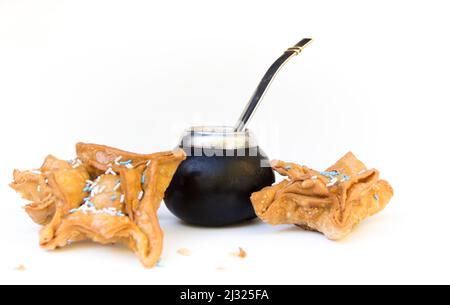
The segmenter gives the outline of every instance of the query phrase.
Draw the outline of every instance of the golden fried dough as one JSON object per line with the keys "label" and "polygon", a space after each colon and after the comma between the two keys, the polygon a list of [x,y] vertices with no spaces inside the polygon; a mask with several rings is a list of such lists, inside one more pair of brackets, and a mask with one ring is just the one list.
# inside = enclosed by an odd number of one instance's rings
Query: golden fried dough
{"label": "golden fried dough", "polygon": [[51,221],[55,213],[58,201],[64,201],[66,212],[72,208],[78,207],[83,198],[87,196],[87,193],[82,191],[87,179],[89,179],[89,175],[85,167],[75,161],[65,161],[59,160],[52,156],[48,156],[39,170],[21,171],[15,170],[13,174],[14,181],[9,185],[22,195],[24,199],[32,202],[24,207],[26,211],[32,219],[32,220],[41,225],[46,225]]}
{"label": "golden fried dough", "polygon": [[319,231],[332,240],[339,240],[350,234],[354,227],[366,218],[383,210],[393,196],[393,190],[389,183],[383,180],[379,180],[379,173],[376,169],[367,170],[364,164],[355,157],[352,153],[348,153],[334,165],[324,172],[319,172],[306,167],[280,161],[274,161],[272,165],[277,172],[289,178],[280,183],[257,192],[252,195],[251,200],[258,217],[264,221],[273,225],[282,224],[294,224],[308,230]]}
{"label": "golden fried dough", "polygon": [[145,155],[134,154],[105,146],[79,143],[77,147],[77,160],[68,162],[49,156],[40,170],[21,172],[15,170],[11,187],[32,203],[26,206],[27,212],[35,222],[44,225],[40,233],[40,243],[43,248],[52,250],[74,242],[87,239],[104,244],[122,242],[135,252],[145,267],[153,267],[158,261],[162,251],[163,235],[157,216],[157,211],[166,190],[178,166],[185,158],[185,153],[181,150]]}

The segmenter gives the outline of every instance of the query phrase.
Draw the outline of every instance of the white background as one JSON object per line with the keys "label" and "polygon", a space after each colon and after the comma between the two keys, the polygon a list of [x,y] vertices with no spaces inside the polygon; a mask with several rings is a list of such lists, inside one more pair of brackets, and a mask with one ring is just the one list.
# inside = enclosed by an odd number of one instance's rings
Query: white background
{"label": "white background", "polygon": [[[1,211],[0,230],[0,280],[9,283],[249,283],[303,283],[450,283],[449,201],[449,101],[450,55],[448,1],[260,1],[50,1],[0,0],[0,130],[2,142],[0,170]],[[176,145],[182,130],[192,125],[233,124],[265,71],[284,49],[309,36],[316,41],[284,68],[273,84],[251,125],[262,146],[271,157],[324,169],[350,150],[370,167],[377,167],[397,192],[386,210],[361,224],[350,237],[341,242],[330,242],[321,235],[286,226],[274,227],[258,222],[230,228],[208,229],[185,226],[163,208],[159,217],[166,234],[162,266],[151,270],[144,269],[131,251],[118,246],[103,246],[85,243],[54,252],[42,251],[38,245],[38,229],[20,208],[24,203],[8,186],[14,168],[25,169],[38,167],[49,152],[61,158],[72,158],[76,141],[100,143],[144,153],[170,149]],[[241,259],[230,256],[241,245],[248,253],[248,258]],[[175,252],[182,247],[192,250],[190,258],[181,256]],[[27,268],[22,273],[14,269],[21,264]]]}

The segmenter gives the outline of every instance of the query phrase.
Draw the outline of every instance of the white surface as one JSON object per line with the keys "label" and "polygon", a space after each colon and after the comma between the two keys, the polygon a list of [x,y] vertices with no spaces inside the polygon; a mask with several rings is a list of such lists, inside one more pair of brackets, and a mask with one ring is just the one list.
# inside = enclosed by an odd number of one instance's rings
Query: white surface
{"label": "white surface", "polygon": [[[0,91],[2,148],[0,159],[2,207],[0,247],[0,281],[11,283],[256,283],[450,283],[449,203],[449,87],[450,55],[448,6],[446,1],[252,1],[38,1],[0,0]],[[233,124],[268,66],[286,48],[309,35],[316,40],[306,51],[287,65],[273,84],[251,126],[265,150],[273,158],[298,162],[319,169],[326,168],[350,149],[370,167],[376,167],[395,188],[395,197],[384,212],[366,221],[346,240],[338,243],[329,241],[319,234],[305,232],[293,227],[273,227],[257,222],[239,227],[216,229],[193,228],[180,223],[165,210],[161,210],[161,223],[166,233],[162,267],[146,271],[132,253],[124,248],[86,243],[54,252],[41,251],[38,246],[38,229],[20,209],[24,202],[8,186],[13,168],[26,169],[39,166],[46,154],[52,153],[62,158],[72,158],[76,141],[102,143],[139,152],[151,152],[173,148],[185,127],[206,124]],[[248,258],[240,259],[228,256],[240,246],[248,252]],[[182,247],[190,249],[193,255],[185,258],[175,252]],[[21,273],[14,268],[24,264],[27,270]]]}

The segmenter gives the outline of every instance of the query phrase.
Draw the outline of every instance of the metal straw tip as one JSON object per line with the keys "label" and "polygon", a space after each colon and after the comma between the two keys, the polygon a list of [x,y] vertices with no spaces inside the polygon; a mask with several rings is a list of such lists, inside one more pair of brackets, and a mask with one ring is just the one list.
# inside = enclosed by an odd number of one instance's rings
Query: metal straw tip
{"label": "metal straw tip", "polygon": [[301,40],[296,46],[303,48],[304,48],[310,44],[313,40],[312,38],[305,38]]}
{"label": "metal straw tip", "polygon": [[293,47],[290,48],[286,51],[293,52],[297,55],[301,53],[305,47],[306,48],[313,40],[312,38],[305,38],[303,39]]}

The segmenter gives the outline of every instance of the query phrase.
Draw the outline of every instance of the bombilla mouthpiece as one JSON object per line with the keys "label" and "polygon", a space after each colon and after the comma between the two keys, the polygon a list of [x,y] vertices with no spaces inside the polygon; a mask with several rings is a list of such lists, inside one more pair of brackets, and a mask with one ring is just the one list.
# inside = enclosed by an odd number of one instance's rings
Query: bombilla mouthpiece
{"label": "bombilla mouthpiece", "polygon": [[286,50],[281,57],[278,58],[272,65],[266,73],[263,78],[260,82],[255,92],[244,110],[241,115],[235,126],[235,131],[243,131],[255,112],[266,91],[270,85],[272,81],[282,66],[290,59],[295,56],[300,54],[313,40],[310,38],[304,38],[294,46]]}
{"label": "bombilla mouthpiece", "polygon": [[298,43],[294,46],[290,48],[287,49],[286,52],[293,52],[296,54],[294,55],[299,55],[304,49],[305,48],[314,40],[310,38],[304,38]]}

